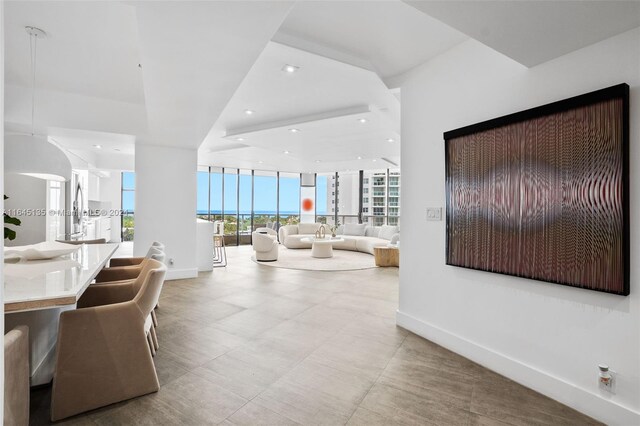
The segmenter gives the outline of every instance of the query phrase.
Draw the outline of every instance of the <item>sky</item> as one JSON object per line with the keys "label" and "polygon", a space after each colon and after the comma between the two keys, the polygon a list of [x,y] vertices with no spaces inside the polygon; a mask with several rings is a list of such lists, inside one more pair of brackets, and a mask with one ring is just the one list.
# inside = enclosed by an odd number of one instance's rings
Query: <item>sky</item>
{"label": "sky", "polygon": [[[239,197],[240,213],[251,213],[251,175],[245,175],[225,174],[224,185],[224,197],[225,213],[235,214],[238,194],[238,180],[240,185]],[[197,172],[197,209],[199,213],[208,211],[209,193],[209,175],[211,180],[211,212],[219,212],[222,208],[222,175],[218,173]],[[254,212],[271,212],[275,215],[277,199],[276,176],[256,176],[254,178]],[[300,177],[280,177],[280,213],[298,213],[300,208]],[[125,172],[123,176],[123,211],[134,211],[134,192],[127,189],[135,190],[135,173]],[[317,214],[326,214],[327,208],[327,176],[318,176],[316,182]]]}

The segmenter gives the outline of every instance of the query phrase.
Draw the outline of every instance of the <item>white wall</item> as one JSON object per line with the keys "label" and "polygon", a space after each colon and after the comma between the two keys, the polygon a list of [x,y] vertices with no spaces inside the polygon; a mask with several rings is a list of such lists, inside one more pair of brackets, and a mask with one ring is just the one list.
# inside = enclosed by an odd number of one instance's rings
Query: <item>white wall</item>
{"label": "white wall", "polygon": [[[169,267],[168,278],[173,279],[197,276],[196,243],[196,186],[197,150],[141,145],[137,145],[135,159],[136,168],[134,256],[144,256],[151,243],[156,240],[165,244],[167,257],[166,261]],[[174,259],[174,264],[170,264],[169,259]]]}
{"label": "white wall", "polygon": [[[106,202],[110,203],[110,209],[114,211],[122,209],[121,188],[121,172],[115,170],[109,172],[111,176],[100,178],[99,191],[99,195],[98,199],[102,202]],[[115,214],[111,219],[111,237],[110,242],[121,242],[121,217]]]}
{"label": "white wall", "polygon": [[16,237],[13,241],[6,240],[4,245],[11,246],[17,246],[33,244],[45,241],[47,234],[47,220],[45,215],[25,214],[13,214],[12,210],[22,210],[31,209],[42,212],[46,212],[47,204],[47,181],[42,179],[28,176],[10,173],[4,176],[4,193],[10,198],[5,203],[5,208],[9,214],[21,220],[21,226],[9,226],[16,231]]}
{"label": "white wall", "polygon": [[[634,219],[640,216],[640,144],[640,28],[543,64],[529,70],[474,40],[464,43],[407,74],[402,87],[402,183],[403,229],[412,231],[403,235],[403,244],[398,323],[436,342],[594,417],[612,424],[640,424],[640,264],[637,260],[640,247],[640,228]],[[426,206],[445,206],[443,132],[503,115],[621,83],[631,85],[630,193],[631,227],[631,296],[624,297],[501,275],[445,266],[445,222],[426,222]],[[597,386],[597,363],[605,363],[618,372],[616,394],[602,393]]]}

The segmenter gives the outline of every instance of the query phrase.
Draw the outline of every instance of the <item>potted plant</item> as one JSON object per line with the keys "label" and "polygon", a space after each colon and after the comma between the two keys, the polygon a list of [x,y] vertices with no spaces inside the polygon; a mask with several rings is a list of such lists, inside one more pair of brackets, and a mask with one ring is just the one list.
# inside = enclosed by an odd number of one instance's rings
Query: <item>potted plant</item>
{"label": "potted plant", "polygon": [[[21,222],[18,218],[11,217],[6,213],[4,213],[4,224],[9,225],[20,226]],[[4,228],[4,239],[14,240],[16,237],[16,231],[9,228],[6,225]],[[4,200],[6,200],[10,197],[4,196]]]}

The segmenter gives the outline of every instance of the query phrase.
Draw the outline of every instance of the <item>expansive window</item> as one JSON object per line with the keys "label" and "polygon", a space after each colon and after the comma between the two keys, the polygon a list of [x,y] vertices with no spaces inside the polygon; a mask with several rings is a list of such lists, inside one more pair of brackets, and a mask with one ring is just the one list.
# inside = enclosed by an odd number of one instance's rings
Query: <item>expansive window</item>
{"label": "expansive window", "polygon": [[387,220],[389,225],[399,225],[400,209],[400,170],[396,169],[394,170],[390,169],[388,172],[388,183],[387,213],[388,217]]}
{"label": "expansive window", "polygon": [[209,181],[209,167],[198,167],[197,174],[197,217],[201,219],[207,220],[211,220],[209,206],[209,198],[210,194]]}
{"label": "expansive window", "polygon": [[338,179],[336,184],[337,194],[338,224],[355,223],[359,223],[360,203],[359,204],[360,184],[360,177],[358,171],[338,172]]}
{"label": "expansive window", "polygon": [[131,172],[123,172],[121,176],[122,211],[121,218],[121,227],[122,241],[134,241],[134,222],[135,200],[135,173]]}
{"label": "expansive window", "polygon": [[[316,222],[324,223],[332,226],[335,222],[335,185],[333,191],[331,188],[331,184],[334,180],[334,174],[318,174],[316,177]],[[334,209],[330,208],[334,205]]]}
{"label": "expansive window", "polygon": [[301,188],[301,175],[297,173],[271,172],[230,168],[202,167],[198,169],[198,185],[197,216],[203,219],[224,222],[225,242],[231,245],[251,243],[251,232],[260,227],[267,227],[277,230],[280,226],[299,223],[301,216],[301,193],[305,190],[304,200],[315,200],[311,214],[311,221],[315,212],[315,221],[331,225],[362,222],[377,225],[399,223],[400,209],[400,170],[355,171],[317,174],[315,178],[316,188]]}
{"label": "expansive window", "polygon": [[253,200],[252,194],[253,190],[253,178],[251,170],[246,170],[240,169],[238,176],[238,182],[239,186],[238,191],[238,235],[240,244],[251,244],[252,222]]}
{"label": "expansive window", "polygon": [[225,240],[230,244],[237,244],[238,226],[238,194],[239,190],[238,183],[238,169],[233,169],[225,168],[223,176],[223,198],[224,230]]}
{"label": "expansive window", "polygon": [[369,170],[363,173],[363,193],[362,204],[363,222],[378,226],[384,224],[395,225],[399,225],[400,207],[400,171],[396,169]]}
{"label": "expansive window", "polygon": [[279,222],[280,226],[290,224],[295,224],[299,223],[300,207],[300,175],[292,173],[282,173],[281,171],[279,178]]}
{"label": "expansive window", "polygon": [[210,220],[213,221],[223,221],[223,179],[222,168],[214,167],[210,167],[209,183],[210,205],[209,204]]}
{"label": "expansive window", "polygon": [[274,229],[276,228],[276,220],[278,203],[277,202],[277,172],[272,172],[254,171],[254,192],[253,196],[254,204],[254,217],[253,221],[255,230],[260,227],[268,227]]}

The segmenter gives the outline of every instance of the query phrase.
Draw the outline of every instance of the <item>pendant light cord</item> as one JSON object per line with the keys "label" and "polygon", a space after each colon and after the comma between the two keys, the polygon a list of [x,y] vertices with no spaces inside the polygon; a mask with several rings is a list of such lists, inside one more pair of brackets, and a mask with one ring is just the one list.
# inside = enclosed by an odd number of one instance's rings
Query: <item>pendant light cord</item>
{"label": "pendant light cord", "polygon": [[30,54],[32,74],[32,90],[31,99],[32,103],[31,108],[31,135],[34,136],[35,134],[34,122],[35,112],[35,80],[36,76],[37,42],[38,34],[30,34]]}

